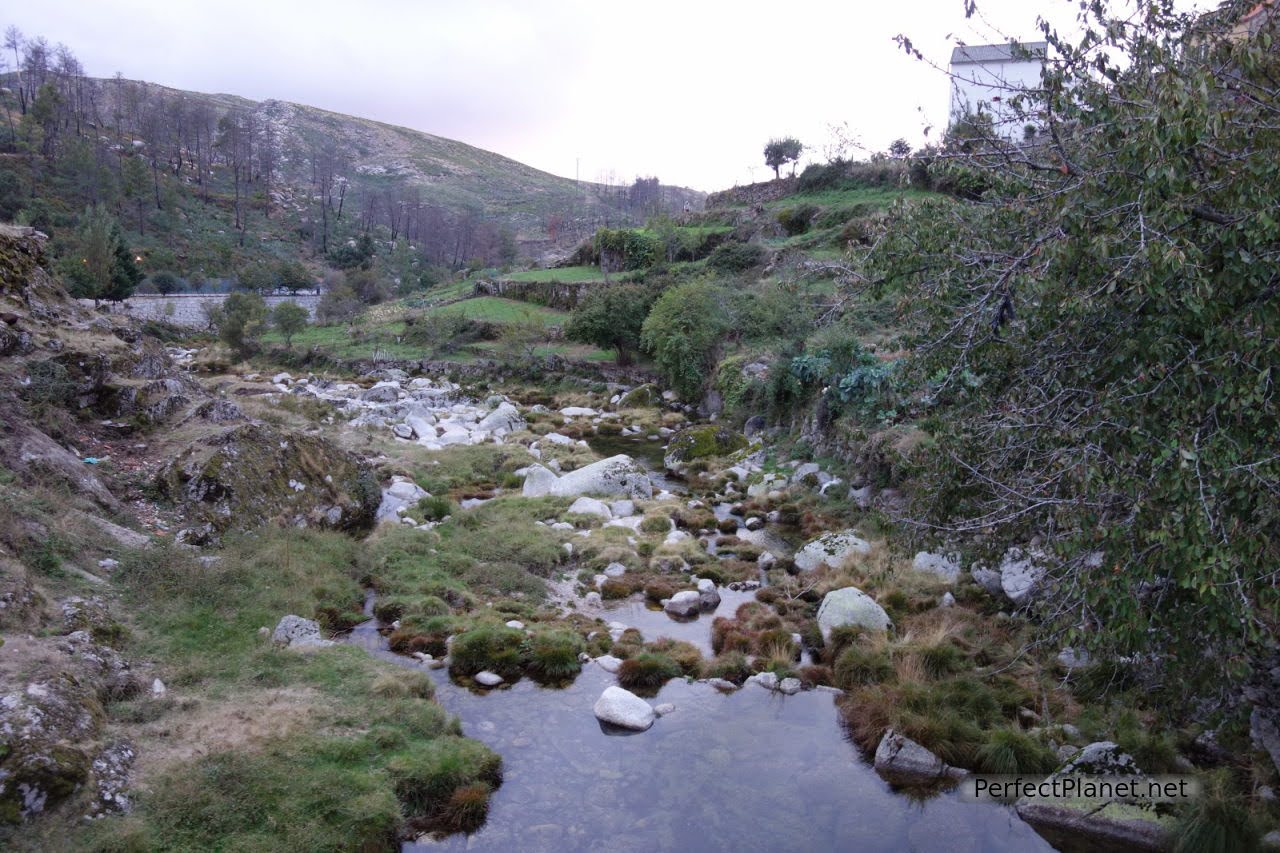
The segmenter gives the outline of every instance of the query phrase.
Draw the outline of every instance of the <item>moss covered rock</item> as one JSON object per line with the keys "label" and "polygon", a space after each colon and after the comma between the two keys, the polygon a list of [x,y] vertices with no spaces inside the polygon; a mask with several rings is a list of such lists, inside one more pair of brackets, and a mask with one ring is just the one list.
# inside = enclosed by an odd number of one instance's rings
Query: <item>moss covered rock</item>
{"label": "moss covered rock", "polygon": [[662,402],[661,390],[656,385],[649,383],[637,387],[626,393],[619,401],[617,405],[618,409],[641,408],[660,406]]}
{"label": "moss covered rock", "polygon": [[699,459],[725,456],[745,448],[749,445],[748,439],[741,433],[723,426],[714,424],[705,424],[686,428],[673,437],[668,445],[664,461],[667,468],[675,469],[691,461]]}
{"label": "moss covered rock", "polygon": [[224,429],[191,444],[157,474],[156,484],[164,495],[182,506],[188,518],[195,522],[184,539],[197,542],[228,530],[253,528],[267,521],[290,526],[304,526],[353,532],[371,528],[382,495],[372,470],[353,455],[316,436],[282,432],[262,424],[243,424]]}

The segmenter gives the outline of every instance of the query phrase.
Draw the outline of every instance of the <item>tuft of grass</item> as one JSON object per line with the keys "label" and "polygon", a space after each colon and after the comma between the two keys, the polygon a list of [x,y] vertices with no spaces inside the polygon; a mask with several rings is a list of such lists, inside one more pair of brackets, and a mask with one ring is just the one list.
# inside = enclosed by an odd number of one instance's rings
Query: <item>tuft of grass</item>
{"label": "tuft of grass", "polygon": [[575,677],[582,670],[578,655],[585,650],[585,642],[575,633],[563,630],[537,633],[526,642],[527,669],[533,677],[543,682],[558,682]]}
{"label": "tuft of grass", "polygon": [[835,684],[846,691],[862,685],[877,684],[892,680],[896,673],[886,647],[873,647],[867,644],[855,643],[842,650],[836,659],[833,669]]}
{"label": "tuft of grass", "polygon": [[523,666],[523,647],[525,636],[522,631],[502,626],[482,626],[455,636],[450,649],[450,670],[456,674],[467,676],[486,670],[496,673],[509,680],[519,679]]}
{"label": "tuft of grass", "polygon": [[1059,762],[1053,752],[1046,746],[1027,734],[1011,727],[1002,727],[988,731],[986,741],[976,752],[977,768],[985,773],[1011,775],[1053,772]]}
{"label": "tuft of grass", "polygon": [[736,651],[731,651],[718,656],[707,664],[705,673],[708,678],[721,678],[740,685],[754,673],[744,654]]}
{"label": "tuft of grass", "polygon": [[680,665],[667,655],[648,651],[644,651],[624,661],[619,669],[617,678],[620,685],[630,690],[645,691],[655,691],[671,679],[680,677],[682,673]]}
{"label": "tuft of grass", "polygon": [[1208,774],[1203,781],[1203,791],[1201,797],[1190,804],[1179,818],[1174,833],[1173,853],[1251,853],[1259,848],[1259,830],[1244,804],[1245,798],[1233,783],[1229,770],[1222,769]]}

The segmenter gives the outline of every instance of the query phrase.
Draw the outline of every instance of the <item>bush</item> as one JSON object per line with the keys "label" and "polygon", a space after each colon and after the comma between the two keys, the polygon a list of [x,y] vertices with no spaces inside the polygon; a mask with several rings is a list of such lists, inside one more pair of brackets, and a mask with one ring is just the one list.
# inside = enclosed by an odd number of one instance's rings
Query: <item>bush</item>
{"label": "bush", "polygon": [[784,208],[777,213],[776,219],[788,236],[794,236],[802,234],[808,231],[819,209],[813,205],[806,204],[793,207]]}
{"label": "bush", "polygon": [[708,257],[706,262],[709,267],[720,272],[729,274],[745,272],[764,263],[766,253],[763,247],[756,244],[733,241],[728,241],[718,246]]}
{"label": "bush", "polygon": [[1012,728],[1002,727],[988,732],[986,742],[977,751],[977,768],[984,773],[1009,775],[1030,774],[1045,774],[1053,771],[1059,763],[1054,753],[1046,746],[1027,734]]}
{"label": "bush", "polygon": [[894,669],[887,650],[883,648],[872,648],[860,643],[854,643],[842,651],[836,658],[834,666],[834,677],[836,685],[846,690],[850,690],[859,685],[874,684],[890,680],[894,677]]}
{"label": "bush", "polygon": [[440,496],[429,496],[420,500],[416,506],[425,521],[439,521],[451,515],[457,511],[457,507],[450,499]]}
{"label": "bush", "polygon": [[722,294],[708,283],[691,283],[670,288],[657,300],[643,326],[641,340],[645,349],[651,353],[668,384],[683,397],[691,400],[698,394],[714,363],[716,350],[727,327],[727,321],[722,306]]}
{"label": "bush", "polygon": [[601,267],[608,272],[642,269],[653,266],[660,262],[665,254],[662,242],[657,237],[634,229],[600,229],[595,236],[595,250],[600,258]]}

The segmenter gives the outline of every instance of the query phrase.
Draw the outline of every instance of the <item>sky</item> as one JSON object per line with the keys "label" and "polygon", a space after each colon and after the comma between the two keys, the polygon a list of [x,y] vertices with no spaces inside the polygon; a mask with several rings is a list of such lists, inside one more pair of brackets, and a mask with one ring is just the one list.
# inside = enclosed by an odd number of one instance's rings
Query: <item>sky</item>
{"label": "sky", "polygon": [[[650,0],[644,4],[586,0],[454,0],[365,0],[359,3],[318,0],[219,0],[213,3],[182,0],[43,0],[0,12],[0,24],[71,47],[92,76],[122,75],[189,90],[292,101],[421,130],[485,148],[561,176],[626,183],[640,175],[708,191],[769,178],[761,150],[770,137],[795,136],[806,145],[806,160],[824,161],[840,137],[876,151],[902,136],[915,145],[937,136],[946,122],[949,87],[944,69],[954,45],[1038,39],[1037,17],[1043,16],[1064,31],[1072,29],[1079,0],[976,0],[979,14],[966,21],[963,0],[835,0],[780,2],[701,0]],[[906,35],[928,62],[909,57],[893,40]]]}

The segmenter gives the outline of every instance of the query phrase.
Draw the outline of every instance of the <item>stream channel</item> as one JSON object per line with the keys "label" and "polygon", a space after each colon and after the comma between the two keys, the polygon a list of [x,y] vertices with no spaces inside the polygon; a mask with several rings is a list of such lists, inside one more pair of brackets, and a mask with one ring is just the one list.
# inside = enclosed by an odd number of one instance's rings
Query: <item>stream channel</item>
{"label": "stream channel", "polygon": [[[390,651],[374,617],[372,593],[365,605],[371,619],[354,628],[347,640],[381,659],[424,672],[434,681],[438,703],[461,720],[464,735],[480,740],[503,757],[503,783],[492,796],[488,822],[474,835],[404,843],[401,851],[608,851],[612,853],[667,851],[1047,851],[1053,849],[1006,805],[964,803],[952,792],[921,800],[894,791],[874,771],[845,734],[833,693],[817,689],[788,696],[751,684],[725,694],[706,682],[669,681],[649,703],[672,703],[676,709],[641,734],[621,733],[596,721],[592,705],[616,677],[591,661],[566,689],[545,688],[527,678],[488,692],[453,682],[445,669],[434,670]],[[720,607],[691,621],[678,621],[646,606],[640,597],[605,604],[603,619],[639,629],[647,641],[666,636],[694,643],[709,657],[711,621],[716,614],[729,616],[754,594],[720,588]],[[604,454],[627,453],[651,470],[657,489],[684,491],[662,471],[660,443],[621,439],[593,448]],[[783,542],[773,531],[761,530],[760,544],[769,547]]]}

